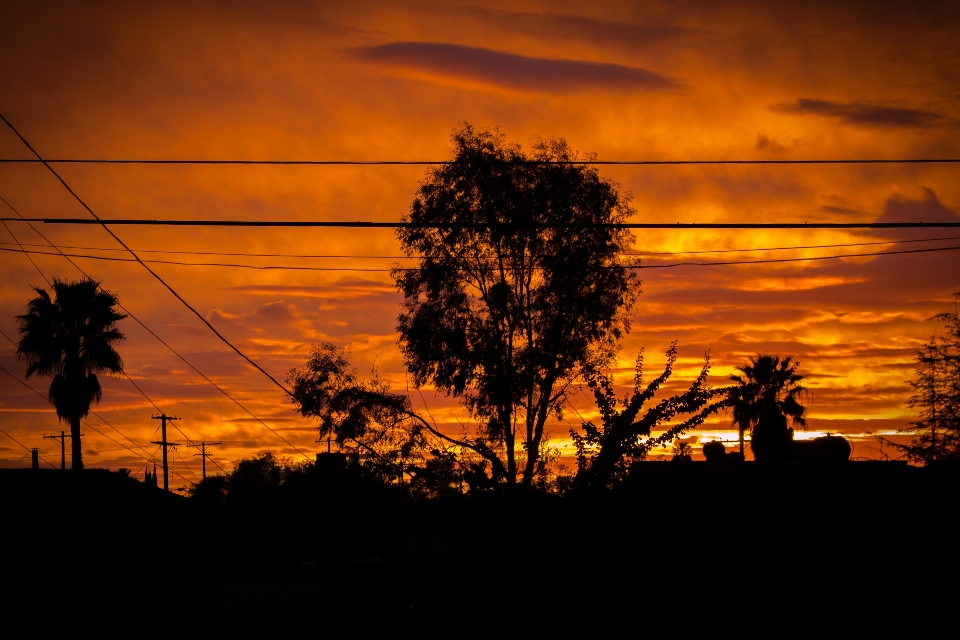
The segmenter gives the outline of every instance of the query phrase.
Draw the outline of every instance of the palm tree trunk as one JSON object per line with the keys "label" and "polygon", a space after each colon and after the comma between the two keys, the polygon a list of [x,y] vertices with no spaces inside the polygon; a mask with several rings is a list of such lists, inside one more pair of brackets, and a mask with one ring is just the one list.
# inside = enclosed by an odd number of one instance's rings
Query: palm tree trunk
{"label": "palm tree trunk", "polygon": [[83,468],[81,442],[80,425],[80,419],[77,415],[71,418],[71,441],[72,463],[72,469],[80,471]]}

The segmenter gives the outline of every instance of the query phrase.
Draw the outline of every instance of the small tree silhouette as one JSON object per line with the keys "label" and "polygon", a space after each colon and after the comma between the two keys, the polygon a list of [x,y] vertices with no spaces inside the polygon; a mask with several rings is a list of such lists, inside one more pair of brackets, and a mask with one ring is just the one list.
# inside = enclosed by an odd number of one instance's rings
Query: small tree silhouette
{"label": "small tree silhouette", "polygon": [[[910,424],[920,432],[906,445],[885,441],[915,463],[928,464],[937,460],[960,457],[960,319],[956,312],[937,314],[931,319],[945,324],[946,331],[914,352],[915,365],[915,378],[907,382],[915,392],[908,400],[908,406],[919,409],[918,420]],[[960,291],[955,295],[960,303]]]}

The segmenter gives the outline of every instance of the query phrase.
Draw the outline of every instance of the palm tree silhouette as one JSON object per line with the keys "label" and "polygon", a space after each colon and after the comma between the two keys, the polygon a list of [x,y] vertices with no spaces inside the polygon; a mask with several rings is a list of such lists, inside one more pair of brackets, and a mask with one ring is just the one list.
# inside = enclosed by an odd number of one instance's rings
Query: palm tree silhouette
{"label": "palm tree silhouette", "polygon": [[55,277],[52,284],[54,298],[43,288],[33,287],[38,296],[28,301],[28,314],[17,316],[21,337],[16,355],[28,362],[26,378],[34,374],[53,376],[48,395],[60,419],[71,424],[72,468],[78,470],[83,468],[80,436],[80,420],[87,415],[92,401],[100,402],[102,390],[97,377],[98,373],[120,373],[123,368],[121,357],[111,345],[124,339],[114,324],[127,316],[117,311],[118,299],[116,295],[99,287],[101,282],[88,278],[68,283]]}
{"label": "palm tree silhouette", "polygon": [[744,432],[749,430],[751,434],[751,447],[757,461],[775,460],[786,454],[786,449],[793,437],[793,431],[787,425],[788,417],[794,426],[806,428],[805,416],[806,408],[798,401],[810,392],[801,383],[805,376],[795,373],[800,363],[792,361],[792,355],[781,359],[778,355],[759,354],[751,358],[748,365],[738,368],[740,375],[732,375],[730,379],[738,385],[731,390],[731,403],[733,411],[733,422],[739,428],[741,453],[744,453]]}

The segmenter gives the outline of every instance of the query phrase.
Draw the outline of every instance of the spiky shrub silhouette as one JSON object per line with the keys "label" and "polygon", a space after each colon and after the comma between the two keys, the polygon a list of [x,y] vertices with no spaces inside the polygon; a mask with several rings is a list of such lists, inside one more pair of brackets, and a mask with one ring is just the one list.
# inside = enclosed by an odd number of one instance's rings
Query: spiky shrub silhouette
{"label": "spiky shrub silhouette", "polygon": [[[634,461],[644,459],[652,448],[665,444],[703,423],[708,417],[727,406],[729,396],[726,388],[712,388],[706,382],[712,362],[708,354],[699,375],[684,393],[665,398],[640,415],[645,403],[653,398],[672,375],[677,356],[677,343],[673,342],[667,352],[667,362],[663,372],[647,385],[643,385],[643,351],[637,356],[633,390],[622,398],[617,397],[611,376],[594,371],[587,378],[600,412],[601,423],[597,426],[590,421],[583,421],[580,432],[571,428],[571,435],[577,450],[578,471],[574,480],[574,487],[581,490],[604,488],[625,476],[630,464]],[[653,437],[651,431],[666,426],[662,435]]]}

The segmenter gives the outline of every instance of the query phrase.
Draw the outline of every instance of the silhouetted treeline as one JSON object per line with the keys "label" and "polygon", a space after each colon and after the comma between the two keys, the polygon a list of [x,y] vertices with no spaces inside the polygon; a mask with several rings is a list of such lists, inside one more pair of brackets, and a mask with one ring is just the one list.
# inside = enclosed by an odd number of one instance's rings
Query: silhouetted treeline
{"label": "silhouetted treeline", "polygon": [[298,506],[321,508],[354,502],[415,498],[421,495],[417,484],[400,484],[395,475],[384,475],[378,467],[362,464],[358,455],[341,453],[319,454],[316,461],[306,460],[295,461],[268,451],[242,460],[228,473],[210,476],[190,488],[189,495],[196,502],[207,505],[221,505],[226,507],[259,508]]}

